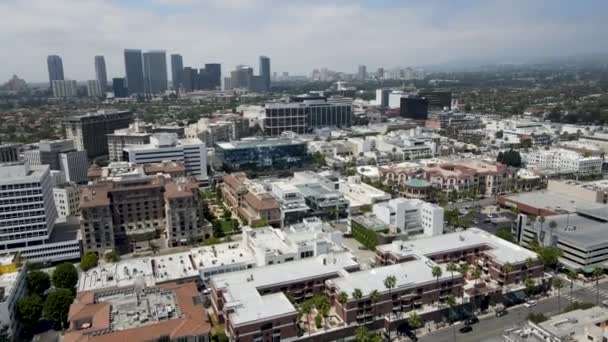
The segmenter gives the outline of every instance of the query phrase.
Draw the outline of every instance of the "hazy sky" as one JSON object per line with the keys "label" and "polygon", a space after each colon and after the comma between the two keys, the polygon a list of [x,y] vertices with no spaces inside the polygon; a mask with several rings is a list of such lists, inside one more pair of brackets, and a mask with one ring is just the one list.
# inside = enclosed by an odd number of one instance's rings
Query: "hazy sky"
{"label": "hazy sky", "polygon": [[185,65],[200,67],[206,62],[221,62],[224,72],[237,64],[251,64],[257,71],[258,55],[263,54],[272,57],[272,71],[288,71],[293,74],[309,74],[313,68],[327,67],[338,71],[355,72],[358,64],[366,64],[371,71],[379,67],[410,66],[470,60],[509,61],[524,57],[557,56],[608,51],[608,0],[506,0],[502,1],[482,0],[369,0],[365,1],[297,0],[0,0],[0,84],[15,73],[30,82],[47,81],[46,55],[57,54],[62,56],[66,78],[81,80],[94,79],[94,55],[105,55],[109,78],[124,76],[123,48],[164,49],[169,53],[182,53]]}

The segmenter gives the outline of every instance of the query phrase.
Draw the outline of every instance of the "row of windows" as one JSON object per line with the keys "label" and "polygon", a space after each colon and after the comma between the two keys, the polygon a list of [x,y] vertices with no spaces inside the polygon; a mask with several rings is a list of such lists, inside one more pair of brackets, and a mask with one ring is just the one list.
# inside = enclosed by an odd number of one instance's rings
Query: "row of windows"
{"label": "row of windows", "polygon": [[0,191],[17,189],[34,188],[38,188],[42,185],[39,182],[37,183],[30,183],[14,184],[4,185],[0,185]]}

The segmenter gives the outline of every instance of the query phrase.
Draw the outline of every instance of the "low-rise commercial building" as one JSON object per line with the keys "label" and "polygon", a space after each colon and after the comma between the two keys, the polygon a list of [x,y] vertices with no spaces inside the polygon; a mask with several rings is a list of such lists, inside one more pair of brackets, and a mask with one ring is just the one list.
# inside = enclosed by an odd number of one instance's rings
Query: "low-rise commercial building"
{"label": "low-rise commercial building", "polygon": [[37,144],[37,148],[31,149],[24,152],[24,159],[32,165],[49,165],[52,170],[61,171],[63,182],[82,183],[87,181],[86,173],[89,166],[86,151],[76,151],[73,140],[54,140],[52,141],[41,141]]}
{"label": "low-rise commercial building", "polygon": [[281,226],[281,215],[279,205],[273,195],[269,192],[260,184],[249,180],[244,173],[234,173],[223,176],[223,183],[221,186],[224,202],[248,225],[254,225],[261,221],[265,221],[274,226]]}
{"label": "low-rise commercial building", "polygon": [[580,309],[557,315],[552,317],[545,321],[538,323],[529,321],[524,325],[506,330],[501,337],[501,341],[508,342],[535,342],[590,341],[599,342],[608,339],[608,332],[606,328],[608,324],[608,310],[603,307],[595,306],[588,309]]}
{"label": "low-rise commercial building", "polygon": [[138,286],[125,288],[120,288],[107,291],[85,292],[79,293],[74,302],[70,307],[67,319],[69,327],[65,333],[64,341],[70,342],[137,341],[209,341],[211,329],[211,323],[200,300],[195,300],[199,295],[195,283],[169,284],[156,287],[143,288]]}
{"label": "low-rise commercial building", "polygon": [[0,258],[0,324],[4,327],[8,328],[7,334],[16,340],[20,329],[20,321],[17,312],[17,305],[19,300],[26,294],[27,288],[26,275],[27,273],[25,267],[19,266],[15,255],[10,255]]}
{"label": "low-rise commercial building", "polygon": [[315,294],[325,293],[325,280],[339,277],[346,272],[358,270],[359,266],[353,259],[352,253],[340,253],[302,260],[290,263],[275,264],[270,266],[215,276],[210,280],[212,308],[215,314],[225,324],[226,332],[230,339],[246,342],[251,342],[266,338],[276,340],[285,340],[297,336],[297,321],[298,311],[288,298],[287,294],[297,302],[310,298]]}
{"label": "low-rise commercial building", "polygon": [[275,170],[286,170],[296,168],[300,168],[308,164],[310,159],[305,142],[296,139],[286,138],[265,139],[254,138],[237,141],[216,143],[216,156],[221,163],[224,170],[228,172],[247,171],[253,171],[261,173],[269,172]]}
{"label": "low-rise commercial building", "polygon": [[415,199],[396,198],[384,203],[378,203],[373,205],[373,212],[377,218],[386,224],[395,227],[397,232],[411,236],[423,234],[427,236],[435,236],[443,233],[444,219],[444,209],[436,205]]}
{"label": "low-rise commercial building", "polygon": [[178,161],[183,163],[186,169],[186,174],[195,178],[200,182],[204,182],[208,180],[207,171],[207,152],[206,145],[198,139],[178,139],[176,134],[170,133],[157,133],[150,136],[150,144],[146,145],[130,146],[124,148],[124,160],[132,163],[139,164],[156,163],[166,161]]}
{"label": "low-rise commercial building", "polygon": [[595,267],[605,267],[608,260],[608,217],[606,208],[592,209],[579,206],[574,212],[547,217],[545,223],[538,220],[531,221],[524,215],[520,215],[516,223],[516,239],[523,247],[535,242],[542,246],[551,246],[559,248],[562,252],[559,260],[562,265],[574,270],[589,270]]}
{"label": "low-rise commercial building", "polygon": [[529,167],[541,169],[548,169],[563,174],[575,174],[579,176],[590,176],[602,174],[602,165],[603,161],[601,157],[587,156],[582,155],[575,151],[563,149],[553,149],[549,150],[537,150],[527,153],[522,153],[522,160]]}

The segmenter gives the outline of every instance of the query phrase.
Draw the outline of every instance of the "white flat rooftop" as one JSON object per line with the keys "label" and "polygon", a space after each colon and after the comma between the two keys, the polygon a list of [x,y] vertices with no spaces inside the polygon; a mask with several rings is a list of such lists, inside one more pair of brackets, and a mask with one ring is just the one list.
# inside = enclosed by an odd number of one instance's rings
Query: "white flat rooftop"
{"label": "white flat rooftop", "polygon": [[[373,290],[377,290],[381,293],[388,291],[384,285],[384,280],[389,276],[396,276],[396,285],[395,289],[403,289],[420,286],[426,283],[432,283],[438,280],[432,275],[432,267],[439,266],[442,270],[442,275],[439,280],[446,280],[452,278],[452,274],[446,270],[446,265],[439,265],[422,256],[420,259],[372,269],[351,273],[344,274],[343,277],[329,280],[326,282],[333,283],[337,288],[337,292],[345,291],[350,297],[355,289],[360,289],[364,297],[370,294]],[[460,273],[454,271],[454,278],[462,277]]]}
{"label": "white flat rooftop", "polygon": [[291,283],[333,274],[339,275],[347,273],[344,269],[359,266],[351,253],[345,252],[290,262],[214,276],[210,278],[215,288],[224,288],[225,306],[234,308],[234,312],[230,314],[230,320],[237,325],[260,319],[264,319],[297,312],[296,310],[283,293],[278,293],[266,295],[261,295],[259,290],[269,286],[279,286],[284,283]]}
{"label": "white flat rooftop", "polygon": [[393,253],[399,255],[410,255],[415,254],[429,257],[438,253],[445,253],[453,251],[457,251],[475,246],[489,245],[491,249],[485,253],[492,254],[498,263],[509,263],[514,264],[522,262],[529,258],[537,258],[536,253],[515,244],[509,242],[494,235],[477,228],[470,228],[464,231],[446,234],[427,238],[423,238],[415,240],[399,241],[376,247],[381,250]]}

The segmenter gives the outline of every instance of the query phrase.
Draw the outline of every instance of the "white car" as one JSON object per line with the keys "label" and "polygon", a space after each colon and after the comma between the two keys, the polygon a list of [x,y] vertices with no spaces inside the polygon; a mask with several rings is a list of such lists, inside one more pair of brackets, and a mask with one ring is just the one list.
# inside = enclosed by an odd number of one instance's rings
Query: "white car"
{"label": "white car", "polygon": [[536,306],[537,302],[534,300],[528,300],[524,305],[528,308]]}

